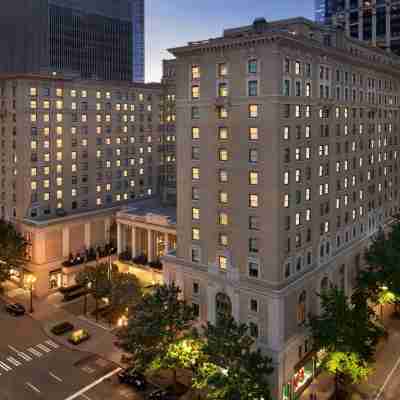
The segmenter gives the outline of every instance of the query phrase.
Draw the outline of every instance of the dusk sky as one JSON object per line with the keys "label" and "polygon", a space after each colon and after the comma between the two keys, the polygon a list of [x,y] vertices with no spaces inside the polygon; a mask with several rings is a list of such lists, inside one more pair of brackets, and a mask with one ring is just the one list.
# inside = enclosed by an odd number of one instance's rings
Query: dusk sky
{"label": "dusk sky", "polygon": [[251,24],[256,17],[264,17],[268,20],[272,20],[298,16],[302,16],[313,19],[314,11],[314,0],[255,0],[251,1],[241,0],[146,0],[146,81],[159,81],[161,76],[161,59],[172,57],[165,49],[185,44],[189,41],[203,40],[212,37],[220,36],[224,28],[234,27]]}

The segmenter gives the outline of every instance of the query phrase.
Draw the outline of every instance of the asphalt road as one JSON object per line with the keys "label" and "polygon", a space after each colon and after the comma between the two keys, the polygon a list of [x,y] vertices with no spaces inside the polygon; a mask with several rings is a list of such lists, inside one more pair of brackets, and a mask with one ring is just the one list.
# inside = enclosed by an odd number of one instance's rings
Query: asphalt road
{"label": "asphalt road", "polygon": [[27,316],[17,317],[11,316],[4,311],[4,303],[0,301],[0,400],[65,400],[71,398],[75,398],[79,400],[101,400],[105,399],[122,400],[134,400],[142,398],[129,387],[119,384],[115,375],[87,390],[86,389],[117,368],[116,364],[102,358],[84,352],[72,350],[63,346],[48,338],[43,332],[40,323]]}

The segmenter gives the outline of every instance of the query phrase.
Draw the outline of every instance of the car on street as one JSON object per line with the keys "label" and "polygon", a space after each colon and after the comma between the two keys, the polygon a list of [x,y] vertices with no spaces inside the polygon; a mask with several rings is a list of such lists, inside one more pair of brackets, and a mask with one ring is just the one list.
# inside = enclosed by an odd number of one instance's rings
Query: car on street
{"label": "car on street", "polygon": [[64,322],[62,322],[56,325],[51,328],[51,332],[56,335],[62,335],[73,330],[74,329],[74,325],[66,321]]}
{"label": "car on street", "polygon": [[146,388],[147,383],[145,378],[144,375],[139,372],[135,371],[135,369],[126,369],[119,372],[118,377],[118,378],[121,384],[122,383],[128,384],[139,390],[145,390]]}
{"label": "car on street", "polygon": [[26,311],[24,306],[18,303],[8,303],[7,305],[6,303],[5,309],[8,313],[15,316],[19,316],[24,315]]}
{"label": "car on street", "polygon": [[80,329],[73,331],[68,338],[68,341],[73,344],[76,345],[77,345],[89,339],[91,337],[90,336],[89,332],[84,329]]}
{"label": "car on street", "polygon": [[166,390],[161,389],[157,389],[149,394],[147,398],[149,400],[177,400],[177,396],[171,392]]}

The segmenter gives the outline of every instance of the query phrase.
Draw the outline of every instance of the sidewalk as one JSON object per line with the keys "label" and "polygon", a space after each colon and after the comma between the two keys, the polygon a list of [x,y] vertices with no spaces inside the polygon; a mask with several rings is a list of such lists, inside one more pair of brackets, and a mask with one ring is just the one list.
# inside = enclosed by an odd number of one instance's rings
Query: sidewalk
{"label": "sidewalk", "polygon": [[[400,320],[391,318],[393,307],[386,306],[384,314],[384,323],[389,332],[389,336],[387,340],[382,339],[378,345],[375,358],[374,371],[370,376],[367,381],[361,384],[353,386],[353,391],[350,399],[355,400],[375,400],[380,389],[385,383],[388,376],[392,370],[400,356]],[[333,393],[334,387],[334,382],[333,377],[323,371],[303,393],[300,398],[302,400],[309,400],[311,392],[317,394],[317,400],[329,400]],[[400,399],[400,392],[380,396],[380,400],[389,399]]]}
{"label": "sidewalk", "polygon": [[[115,337],[109,328],[90,319],[72,314],[63,308],[62,295],[59,293],[54,293],[44,298],[38,299],[34,299],[33,303],[34,307],[32,318],[41,323],[43,330],[48,337],[57,342],[69,348],[98,355],[115,363],[120,365],[123,352],[114,345]],[[89,340],[76,346],[68,342],[67,335],[57,336],[52,334],[50,330],[55,325],[63,321],[67,321],[73,324],[76,329],[82,328],[88,331],[92,337]],[[16,289],[9,293],[4,293],[3,296],[7,301],[11,301],[19,302],[25,305],[29,304],[29,296],[25,290],[20,290]]]}

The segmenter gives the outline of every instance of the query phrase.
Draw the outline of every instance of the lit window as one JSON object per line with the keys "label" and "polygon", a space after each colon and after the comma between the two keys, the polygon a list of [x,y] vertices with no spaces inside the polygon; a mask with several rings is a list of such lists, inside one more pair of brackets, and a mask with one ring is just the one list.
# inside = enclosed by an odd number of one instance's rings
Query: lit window
{"label": "lit window", "polygon": [[200,96],[200,87],[197,85],[193,85],[192,88],[192,98],[194,99],[198,99]]}
{"label": "lit window", "polygon": [[257,118],[259,116],[259,112],[258,105],[256,104],[250,104],[249,107],[249,118]]}
{"label": "lit window", "polygon": [[30,90],[30,95],[33,96],[37,96],[37,88],[33,87],[31,87]]}
{"label": "lit window", "polygon": [[217,114],[219,119],[224,119],[228,118],[228,112],[226,108],[222,106],[219,106],[217,109]]}
{"label": "lit window", "polygon": [[56,195],[57,200],[61,200],[63,197],[63,192],[61,190],[57,190]]}
{"label": "lit window", "polygon": [[33,177],[37,176],[37,168],[31,168],[31,176]]}
{"label": "lit window", "polygon": [[31,190],[33,191],[37,190],[37,183],[36,181],[32,181],[31,184]]}
{"label": "lit window", "polygon": [[99,206],[103,203],[102,202],[101,198],[97,198],[96,201],[96,205]]}
{"label": "lit window", "polygon": [[49,201],[50,197],[50,193],[47,192],[43,194],[43,200],[45,201]]}
{"label": "lit window", "polygon": [[220,233],[219,236],[219,244],[222,246],[228,246],[229,242],[228,235],[223,233]]}
{"label": "lit window", "polygon": [[229,157],[228,152],[226,149],[220,149],[218,153],[219,155],[219,160],[222,161],[228,161]]}
{"label": "lit window", "polygon": [[76,97],[76,90],[71,90],[70,93],[71,98],[72,97]]}
{"label": "lit window", "polygon": [[219,256],[218,259],[219,268],[223,269],[221,270],[226,270],[227,268],[227,257],[223,256]]}
{"label": "lit window", "polygon": [[48,100],[44,100],[46,101],[43,101],[43,108],[45,109],[49,109],[50,107],[50,102]]}
{"label": "lit window", "polygon": [[252,185],[257,185],[258,183],[258,172],[252,171],[250,171],[249,174],[249,184]]}
{"label": "lit window", "polygon": [[72,197],[76,197],[77,195],[77,189],[75,188],[74,187],[71,191],[71,193]]}
{"label": "lit window", "polygon": [[37,104],[36,100],[31,100],[30,103],[30,107],[31,109],[35,109],[37,108]]}
{"label": "lit window", "polygon": [[224,127],[219,127],[218,130],[218,135],[220,140],[227,140],[228,138],[228,128]]}
{"label": "lit window", "polygon": [[284,177],[283,181],[285,185],[288,185],[289,183],[289,172],[287,171],[284,172]]}
{"label": "lit window", "polygon": [[192,170],[192,179],[195,180],[199,180],[200,178],[200,169],[196,167],[193,167]]}
{"label": "lit window", "polygon": [[218,76],[221,77],[225,77],[228,73],[227,64],[225,63],[219,63],[218,66]]}
{"label": "lit window", "polygon": [[195,220],[199,220],[200,218],[200,212],[199,208],[192,208],[192,219]]}
{"label": "lit window", "polygon": [[86,98],[87,96],[87,91],[86,90],[82,90],[81,92],[81,96],[82,98]]}
{"label": "lit window", "polygon": [[219,199],[220,203],[226,204],[227,202],[228,204],[228,196],[227,192],[224,192],[220,191],[219,194]]}
{"label": "lit window", "polygon": [[220,225],[228,225],[228,215],[225,213],[224,212],[220,212],[218,217],[218,221]]}
{"label": "lit window", "polygon": [[63,101],[61,100],[57,100],[56,103],[56,109],[60,110],[63,109]]}
{"label": "lit window", "polygon": [[59,113],[57,113],[56,116],[56,121],[58,122],[62,122],[63,120],[63,114]]}
{"label": "lit window", "polygon": [[249,130],[249,140],[250,140],[254,141],[259,139],[259,135],[258,128],[256,127],[250,127]]}
{"label": "lit window", "polygon": [[221,183],[225,183],[228,182],[228,172],[225,170],[220,170],[219,173],[219,180]]}
{"label": "lit window", "polygon": [[249,207],[253,208],[257,208],[259,206],[259,202],[258,195],[256,194],[249,194]]}
{"label": "lit window", "polygon": [[311,219],[311,209],[307,209],[306,212],[306,221],[310,221]]}
{"label": "lit window", "polygon": [[72,164],[71,168],[72,170],[72,172],[76,172],[77,170],[77,164]]}
{"label": "lit window", "polygon": [[192,240],[200,240],[200,229],[198,228],[192,228]]}
{"label": "lit window", "polygon": [[227,97],[228,95],[228,86],[227,84],[223,82],[218,84],[218,96],[221,97]]}
{"label": "lit window", "polygon": [[300,217],[300,213],[296,213],[295,216],[295,222],[296,226],[300,225],[301,222]]}
{"label": "lit window", "polygon": [[284,194],[284,201],[283,203],[285,208],[288,208],[289,206],[289,194]]}
{"label": "lit window", "polygon": [[200,67],[197,65],[192,65],[191,70],[192,76],[192,80],[199,79],[200,77]]}
{"label": "lit window", "polygon": [[57,186],[62,186],[63,183],[63,179],[61,177],[57,177],[56,182]]}

